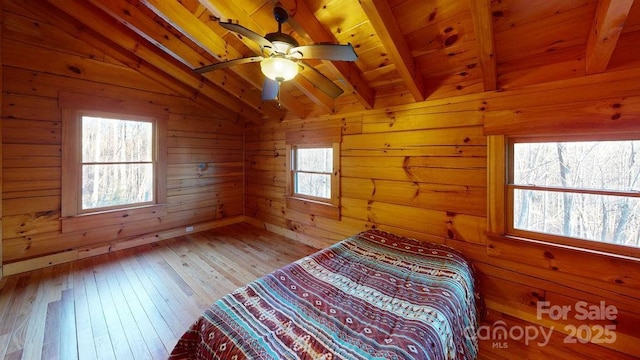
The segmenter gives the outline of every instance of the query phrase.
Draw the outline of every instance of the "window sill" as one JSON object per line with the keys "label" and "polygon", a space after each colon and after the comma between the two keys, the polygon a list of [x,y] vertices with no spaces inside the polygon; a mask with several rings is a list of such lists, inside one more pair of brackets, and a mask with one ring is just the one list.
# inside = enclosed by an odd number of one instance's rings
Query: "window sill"
{"label": "window sill", "polygon": [[93,213],[83,214],[67,217],[61,219],[61,233],[69,233],[86,230],[99,227],[109,226],[161,217],[167,215],[167,208],[166,204],[158,204],[154,205],[149,205],[132,208],[106,211]]}
{"label": "window sill", "polygon": [[339,206],[323,202],[303,198],[288,196],[290,197],[286,197],[286,208],[299,211],[313,215],[335,220],[340,220],[340,208]]}
{"label": "window sill", "polygon": [[[496,245],[500,243],[509,242],[524,245],[534,246],[546,250],[544,253],[546,257],[555,250],[564,251],[568,251],[585,255],[592,255],[601,256],[640,263],[640,257],[629,254],[624,254],[594,249],[590,249],[586,247],[581,247],[534,239],[510,235],[487,232],[486,234],[489,239],[496,242],[495,245],[490,243],[487,246],[487,252],[489,256],[502,257],[499,249],[496,249]],[[630,249],[632,250],[636,250],[640,251],[640,249]],[[587,239],[583,241],[589,242]]]}

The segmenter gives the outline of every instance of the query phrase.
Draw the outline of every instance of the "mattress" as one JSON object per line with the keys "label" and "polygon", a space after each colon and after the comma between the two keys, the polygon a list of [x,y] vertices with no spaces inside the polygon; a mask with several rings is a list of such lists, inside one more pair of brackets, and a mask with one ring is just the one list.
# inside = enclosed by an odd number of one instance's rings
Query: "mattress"
{"label": "mattress", "polygon": [[179,340],[170,356],[174,359],[452,359],[474,359],[477,354],[476,332],[478,319],[474,278],[472,266],[460,253],[446,246],[421,242],[374,229],[357,234],[275,271],[248,284],[219,299],[198,318]]}

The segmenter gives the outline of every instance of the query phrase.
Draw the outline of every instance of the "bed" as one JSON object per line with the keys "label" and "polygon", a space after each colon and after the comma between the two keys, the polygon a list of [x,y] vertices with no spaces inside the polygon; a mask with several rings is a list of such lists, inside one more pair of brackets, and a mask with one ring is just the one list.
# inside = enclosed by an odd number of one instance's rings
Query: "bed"
{"label": "bed", "polygon": [[478,313],[473,272],[470,264],[456,251],[446,246],[421,242],[374,229],[360,233],[290,264],[250,283],[221,298],[205,311],[181,337],[170,355],[172,359],[452,359],[474,359],[477,353],[476,331],[478,322]]}

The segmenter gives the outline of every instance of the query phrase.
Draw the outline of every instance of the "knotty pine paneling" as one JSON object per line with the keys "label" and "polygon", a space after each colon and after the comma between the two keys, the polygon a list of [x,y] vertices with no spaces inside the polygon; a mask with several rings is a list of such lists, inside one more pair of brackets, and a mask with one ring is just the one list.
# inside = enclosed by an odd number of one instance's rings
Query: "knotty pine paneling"
{"label": "knotty pine paneling", "polygon": [[[481,358],[556,358],[573,359],[628,358],[639,355],[640,328],[636,327],[640,316],[640,262],[543,246],[491,239],[486,236],[487,208],[487,134],[496,133],[524,134],[534,131],[540,133],[561,133],[567,129],[586,132],[595,127],[611,132],[640,131],[637,119],[640,106],[640,71],[632,69],[529,86],[514,90],[471,95],[356,113],[249,126],[245,132],[245,214],[255,223],[305,243],[320,246],[333,243],[348,235],[374,227],[423,240],[449,245],[461,251],[475,263],[480,287],[489,310],[485,326],[501,320],[509,326],[554,328],[554,333],[546,348],[511,339],[505,348],[496,347],[489,341],[481,342]],[[286,208],[284,179],[286,175],[284,138],[288,132],[319,127],[344,126],[341,153],[341,221],[335,221]],[[537,301],[550,301],[552,305],[573,306],[580,301],[597,306],[602,301],[617,308],[619,312],[617,320],[578,321],[574,318],[556,320],[537,317]],[[564,344],[571,325],[586,325],[615,325],[616,341],[610,344]]]}
{"label": "knotty pine paneling", "polygon": [[[5,1],[2,44],[4,52],[2,118],[3,181],[2,198],[4,210],[2,257],[6,273],[7,265],[16,271],[86,256],[181,234],[186,226],[194,226],[196,231],[241,217],[243,213],[243,124],[237,120],[237,115],[212,111],[182,95],[182,90],[157,81],[165,75],[152,76],[132,68],[120,49],[99,34],[93,34],[71,22],[64,22],[65,17],[55,17],[56,25],[52,25],[38,3],[33,10],[16,1]],[[79,230],[62,233],[60,218],[62,119],[58,98],[60,92],[95,96],[132,103],[159,105],[168,113],[166,147],[167,161],[166,180],[167,196],[166,210],[156,217],[141,219],[131,215],[128,219]],[[102,41],[87,42],[88,38]],[[45,255],[47,260],[36,261]]]}

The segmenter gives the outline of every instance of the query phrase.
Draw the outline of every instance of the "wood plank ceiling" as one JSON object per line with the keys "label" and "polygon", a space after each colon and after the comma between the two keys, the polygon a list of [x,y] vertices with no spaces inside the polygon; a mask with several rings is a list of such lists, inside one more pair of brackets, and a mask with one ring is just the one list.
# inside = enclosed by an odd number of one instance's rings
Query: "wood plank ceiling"
{"label": "wood plank ceiling", "polygon": [[[355,111],[497,90],[506,91],[523,86],[640,66],[640,2],[629,0],[280,0],[46,0],[52,10],[92,31],[128,54],[132,59],[131,67],[149,69],[149,77],[167,76],[175,88],[198,101],[215,103],[249,121],[259,122],[265,119],[302,118]],[[311,61],[313,66],[343,88],[344,94],[335,99],[330,98],[301,76],[283,84],[280,103],[261,101],[261,90],[264,79],[258,63],[245,64],[200,75],[193,72],[193,68],[261,53],[256,43],[223,29],[217,22],[231,20],[259,34],[274,32],[278,29],[272,11],[278,3],[290,13],[290,20],[282,29],[303,44],[324,43],[351,43],[359,56],[356,62]]]}

